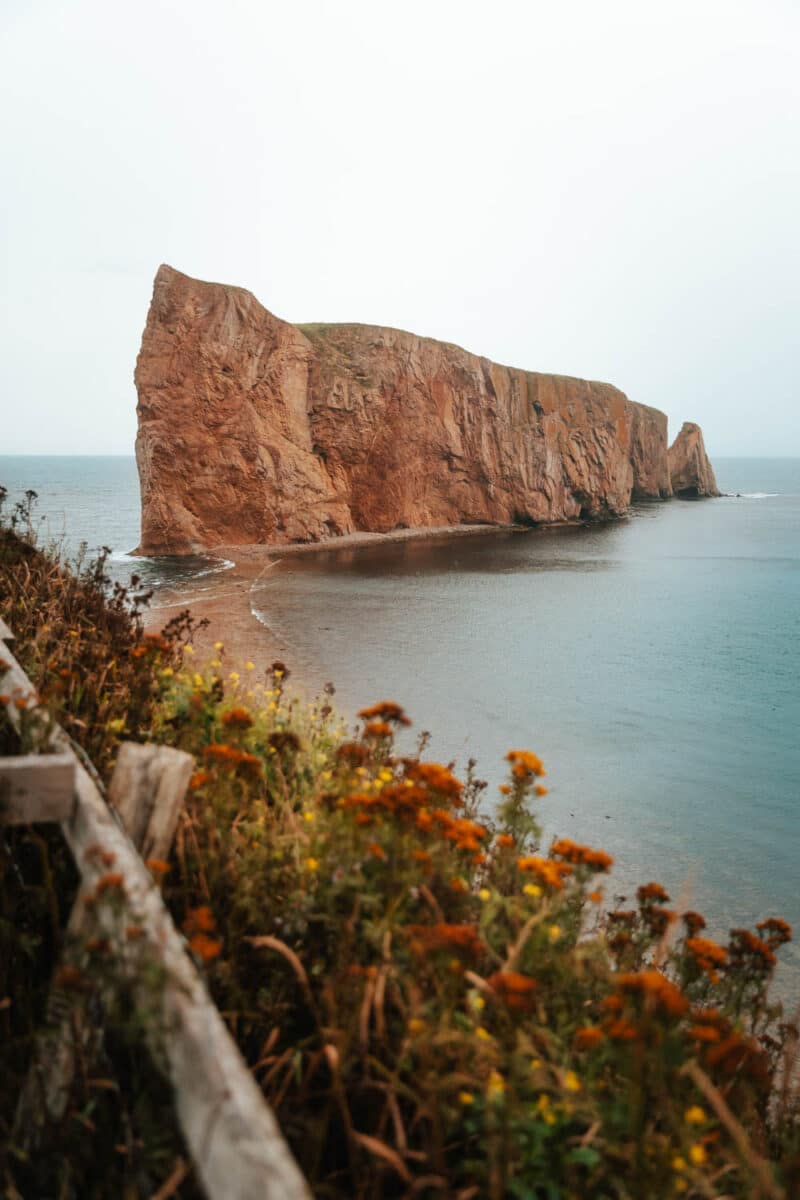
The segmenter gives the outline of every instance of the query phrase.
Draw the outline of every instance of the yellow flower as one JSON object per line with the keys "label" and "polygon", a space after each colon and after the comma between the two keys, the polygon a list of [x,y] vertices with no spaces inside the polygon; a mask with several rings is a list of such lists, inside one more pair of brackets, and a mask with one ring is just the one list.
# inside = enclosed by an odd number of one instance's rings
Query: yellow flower
{"label": "yellow flower", "polygon": [[187,655],[192,656],[195,652],[194,648],[191,644],[187,644],[183,649],[183,653]]}
{"label": "yellow flower", "polygon": [[326,770],[321,773],[321,779],[325,782],[331,781],[332,775],[332,771]]}
{"label": "yellow flower", "polygon": [[676,1155],[672,1160],[672,1167],[674,1171],[679,1172],[685,1171],[687,1166],[686,1160],[680,1155]]}
{"label": "yellow flower", "polygon": [[568,1070],[564,1078],[564,1087],[571,1092],[577,1092],[581,1090],[581,1083],[578,1077],[574,1071]]}
{"label": "yellow flower", "polygon": [[458,1094],[459,1103],[465,1106],[473,1104],[475,1099],[474,1094],[468,1091],[460,1091]]}
{"label": "yellow flower", "polygon": [[393,778],[391,771],[383,769],[379,773],[379,779],[386,783],[391,782]]}
{"label": "yellow flower", "polygon": [[367,773],[365,768],[362,766],[355,768],[355,774],[362,777]]}
{"label": "yellow flower", "polygon": [[221,641],[216,641],[214,644],[214,649],[219,652],[223,649],[223,642]]}
{"label": "yellow flower", "polygon": [[492,1036],[484,1026],[478,1026],[475,1031],[476,1036],[479,1040],[486,1041],[492,1041]]}
{"label": "yellow flower", "polygon": [[217,658],[215,658],[210,661],[210,666],[215,669],[221,667],[221,661]]}
{"label": "yellow flower", "polygon": [[494,1069],[490,1072],[487,1089],[487,1093],[490,1099],[500,1099],[505,1093],[506,1087],[505,1082],[501,1074]]}
{"label": "yellow flower", "polygon": [[682,1193],[686,1192],[688,1188],[687,1182],[683,1178],[679,1178],[675,1180],[674,1184],[676,1192]]}
{"label": "yellow flower", "polygon": [[562,931],[559,925],[554,924],[549,927],[548,935],[550,943],[554,943],[558,941],[562,935]]}
{"label": "yellow flower", "polygon": [[703,1165],[707,1159],[707,1153],[705,1147],[700,1143],[695,1143],[690,1147],[689,1156],[693,1164],[697,1166]]}
{"label": "yellow flower", "polygon": [[426,1029],[425,1021],[419,1018],[412,1018],[408,1021],[407,1026],[408,1032],[414,1035],[420,1034]]}
{"label": "yellow flower", "polygon": [[193,677],[193,683],[196,688],[201,688],[204,682],[203,677],[199,673],[195,673]]}
{"label": "yellow flower", "polygon": [[477,1011],[482,1011],[485,1007],[485,1001],[483,997],[476,992],[472,992],[469,997],[469,1001],[472,1008]]}
{"label": "yellow flower", "polygon": [[229,679],[234,685],[239,682],[240,676],[238,672],[232,671],[229,675]]}
{"label": "yellow flower", "polygon": [[107,722],[106,728],[111,732],[116,733],[120,733],[124,731],[125,727],[125,718],[116,718],[118,719],[113,719]]}
{"label": "yellow flower", "polygon": [[255,669],[253,662],[248,660],[245,665],[245,669],[249,672]]}
{"label": "yellow flower", "polygon": [[488,902],[491,898],[491,891],[487,888],[481,888],[478,893],[479,899],[484,903]]}
{"label": "yellow flower", "polygon": [[303,814],[303,818],[305,821],[310,823],[315,821],[316,817],[315,813],[311,811],[305,811]]}
{"label": "yellow flower", "polygon": [[169,667],[165,667],[160,672],[161,676],[166,678],[173,677],[174,673],[173,669]]}
{"label": "yellow flower", "polygon": [[273,712],[277,711],[277,704],[273,701],[272,700],[268,706],[268,710],[269,712]]}
{"label": "yellow flower", "polygon": [[530,1065],[532,1070],[538,1070],[542,1067],[542,1063],[540,1059],[537,1058],[532,1060]]}
{"label": "yellow flower", "polygon": [[533,897],[537,897],[542,895],[542,888],[538,885],[531,883],[526,883],[523,888],[523,893],[528,896]]}
{"label": "yellow flower", "polygon": [[703,1108],[697,1105],[694,1105],[687,1109],[684,1115],[684,1119],[687,1123],[700,1125],[706,1122],[707,1116]]}
{"label": "yellow flower", "polygon": [[319,862],[316,858],[312,857],[308,857],[305,861],[305,865],[307,870],[314,872],[319,869]]}

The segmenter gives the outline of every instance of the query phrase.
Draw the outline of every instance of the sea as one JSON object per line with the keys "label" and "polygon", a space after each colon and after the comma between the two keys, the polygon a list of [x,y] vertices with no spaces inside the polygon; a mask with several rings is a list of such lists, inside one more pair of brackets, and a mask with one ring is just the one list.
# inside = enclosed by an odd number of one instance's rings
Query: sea
{"label": "sea", "polygon": [[[487,785],[485,807],[491,809],[506,771],[505,754],[511,748],[534,749],[546,762],[549,793],[540,803],[546,835],[566,835],[609,851],[617,862],[606,895],[632,897],[638,883],[656,880],[666,885],[675,903],[705,912],[713,935],[775,914],[800,925],[800,459],[714,459],[721,499],[637,504],[627,519],[597,525],[322,550],[316,554],[288,556],[250,593],[253,613],[292,649],[289,667],[312,689],[331,679],[344,715],[383,697],[402,702],[415,723],[406,746],[421,731],[431,732],[427,755],[463,768],[470,757]],[[110,547],[110,572],[123,581],[135,570],[147,586],[198,587],[205,574],[226,571],[224,560],[131,559],[139,534],[138,482],[133,458],[0,457],[0,482],[11,492],[5,508],[28,487],[36,491],[39,533],[75,553],[81,545]],[[800,1002],[800,953],[794,944],[785,951],[776,989],[788,1002]]]}

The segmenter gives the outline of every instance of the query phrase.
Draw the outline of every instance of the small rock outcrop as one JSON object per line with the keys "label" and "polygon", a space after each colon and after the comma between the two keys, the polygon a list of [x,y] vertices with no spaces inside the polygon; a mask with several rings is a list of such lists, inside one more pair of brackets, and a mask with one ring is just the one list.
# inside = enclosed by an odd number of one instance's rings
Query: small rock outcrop
{"label": "small rock outcrop", "polygon": [[222,544],[316,541],[351,532],[470,523],[540,523],[622,515],[633,498],[671,496],[666,415],[631,401],[612,385],[503,367],[451,345],[392,329],[357,325],[291,325],[274,317],[245,289],[198,281],[163,265],[158,271],[135,374],[139,400],[136,450],[142,497],[141,554],[191,553]]}
{"label": "small rock outcrop", "polygon": [[706,454],[702,431],[698,425],[690,422],[685,422],[669,450],[668,459],[671,485],[674,495],[686,498],[714,497],[720,495],[712,466]]}

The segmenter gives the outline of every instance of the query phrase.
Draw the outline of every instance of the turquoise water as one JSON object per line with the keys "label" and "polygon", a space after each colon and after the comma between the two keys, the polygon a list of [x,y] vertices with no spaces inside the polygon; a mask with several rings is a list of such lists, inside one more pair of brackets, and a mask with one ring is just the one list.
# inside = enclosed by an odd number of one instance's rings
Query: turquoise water
{"label": "turquoise water", "polygon": [[[332,678],[345,712],[385,696],[404,703],[418,728],[434,732],[429,754],[444,760],[475,757],[494,794],[509,746],[535,748],[547,762],[550,794],[542,803],[547,829],[603,847],[616,856],[615,890],[627,895],[641,880],[659,879],[683,902],[704,910],[717,931],[777,913],[800,927],[797,863],[800,850],[800,460],[715,460],[719,485],[739,498],[638,506],[629,520],[601,526],[334,550],[285,560],[252,597],[257,615],[295,649],[294,674],[315,684]],[[0,484],[37,489],[52,532],[114,547],[116,572],[140,568],[155,582],[216,565],[131,562],[124,555],[138,540],[138,497],[133,459],[0,459]],[[783,987],[797,993],[800,956],[792,946]]]}

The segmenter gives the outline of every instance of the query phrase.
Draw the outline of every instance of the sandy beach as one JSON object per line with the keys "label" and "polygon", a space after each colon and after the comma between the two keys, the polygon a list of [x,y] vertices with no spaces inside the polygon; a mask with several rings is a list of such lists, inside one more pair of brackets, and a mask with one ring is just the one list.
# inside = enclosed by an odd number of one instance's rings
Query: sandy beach
{"label": "sandy beach", "polygon": [[508,531],[513,526],[458,525],[398,530],[383,534],[363,532],[346,535],[321,542],[284,545],[277,544],[221,545],[214,547],[210,553],[233,564],[229,569],[180,589],[165,587],[156,592],[148,612],[147,629],[156,632],[183,609],[189,608],[195,617],[209,622],[194,638],[195,649],[201,657],[210,657],[215,641],[224,643],[226,659],[231,666],[240,667],[249,659],[259,665],[285,659],[291,667],[292,649],[254,615],[252,605],[253,589],[269,571],[276,570],[283,561],[301,555],[355,548],[376,544],[442,538],[486,536]]}

